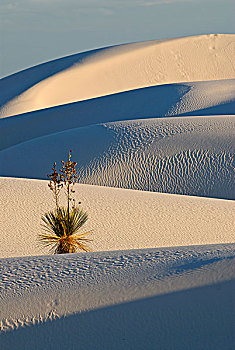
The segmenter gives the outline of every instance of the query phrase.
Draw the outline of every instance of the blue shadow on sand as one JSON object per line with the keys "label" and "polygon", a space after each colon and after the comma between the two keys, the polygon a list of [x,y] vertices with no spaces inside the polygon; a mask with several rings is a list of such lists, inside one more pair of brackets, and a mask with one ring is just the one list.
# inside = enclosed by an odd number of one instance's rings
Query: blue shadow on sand
{"label": "blue shadow on sand", "polygon": [[197,350],[232,350],[234,343],[234,331],[233,327],[234,317],[232,306],[232,302],[235,280],[177,292],[111,306],[88,312],[76,314],[44,323],[19,329],[2,334],[0,339],[1,349],[6,350],[38,350],[51,349],[108,350],[180,350],[184,349]]}

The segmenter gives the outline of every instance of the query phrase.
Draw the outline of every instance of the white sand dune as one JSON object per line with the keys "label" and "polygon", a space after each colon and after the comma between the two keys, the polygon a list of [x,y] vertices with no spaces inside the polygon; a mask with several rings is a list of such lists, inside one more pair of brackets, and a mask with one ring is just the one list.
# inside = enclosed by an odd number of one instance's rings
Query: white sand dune
{"label": "white sand dune", "polygon": [[[154,85],[183,82],[225,79],[235,78],[234,61],[234,35],[211,34],[198,36],[187,37],[169,40],[153,41],[118,46],[71,56],[33,68],[3,79],[1,88],[7,91],[0,101],[2,108],[1,113],[3,117],[83,100]],[[23,83],[18,82],[23,79]]]}
{"label": "white sand dune", "polygon": [[137,120],[102,124],[73,129],[39,138],[0,151],[0,172],[2,176],[10,176],[47,179],[46,174],[50,173],[51,164],[55,161],[60,164],[60,157],[65,158],[69,148],[73,149],[73,156],[78,163],[80,182],[84,183],[157,192],[184,194],[229,199],[235,199],[233,182],[234,128],[234,117],[227,116],[215,117],[190,117]]}
{"label": "white sand dune", "polygon": [[57,132],[79,127],[115,121],[172,116],[197,116],[220,115],[235,115],[235,79],[225,80],[202,82],[164,85],[130,91],[118,94],[111,95],[99,98],[28,113],[13,117],[0,119],[0,150],[31,139]]}
{"label": "white sand dune", "polygon": [[[7,176],[38,178],[45,178],[54,160],[59,161],[58,155],[65,155],[68,149],[72,148],[79,165],[80,181],[85,183],[142,190],[232,199],[235,197],[233,186],[233,153],[234,118],[235,104],[235,79],[165,85],[141,89],[108,96],[7,118],[0,119],[0,149],[0,175]],[[194,115],[207,116],[204,118],[193,117]],[[167,119],[158,119],[167,115]],[[220,117],[214,115],[223,113]],[[210,113],[214,116],[209,118]]]}
{"label": "white sand dune", "polygon": [[[0,228],[0,348],[5,350],[46,349],[113,349],[210,350],[233,349],[233,316],[232,301],[235,277],[234,260],[234,190],[233,179],[235,92],[235,35],[210,34],[198,36],[130,44],[90,51],[66,57],[39,65],[0,80],[0,207],[2,224]],[[38,244],[38,234],[41,230],[41,215],[55,206],[45,178],[53,163],[67,158],[69,149],[73,150],[73,160],[77,161],[81,185],[76,185],[76,199],[90,215],[84,230],[92,230],[92,253],[73,254],[61,256],[48,256],[48,251]]]}
{"label": "white sand dune", "polygon": [[235,279],[234,260],[235,256],[234,245],[217,245],[211,246],[127,251],[78,254],[50,257],[38,257],[2,259],[0,263],[4,279],[1,283],[3,299],[0,301],[2,318],[1,326],[3,333],[1,342],[4,349],[22,349],[51,349],[58,348],[83,349],[156,349],[156,345],[162,349],[180,349],[184,348],[195,349],[232,349],[233,343],[232,318],[230,312],[230,306]]}
{"label": "white sand dune", "polygon": [[[93,229],[91,248],[95,251],[102,251],[162,247],[207,244],[230,243],[234,242],[233,217],[235,206],[233,201],[156,193],[86,185],[78,185],[76,192],[76,200],[82,202],[82,207],[89,213],[89,219],[84,231]],[[41,216],[47,211],[54,208],[53,197],[48,188],[47,181],[20,179],[0,178],[1,195],[3,199],[1,203],[1,215],[4,225],[1,229],[0,244],[0,258],[48,254],[48,250],[38,244],[38,233],[42,231],[41,225]]]}

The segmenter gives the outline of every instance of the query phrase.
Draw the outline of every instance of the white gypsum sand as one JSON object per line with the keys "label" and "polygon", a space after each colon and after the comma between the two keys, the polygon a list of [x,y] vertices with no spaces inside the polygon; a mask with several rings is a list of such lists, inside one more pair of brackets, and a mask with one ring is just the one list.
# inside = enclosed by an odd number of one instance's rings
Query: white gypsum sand
{"label": "white gypsum sand", "polygon": [[0,101],[3,117],[19,114],[31,111],[112,94],[124,91],[155,85],[184,82],[230,79],[235,79],[234,60],[234,35],[212,34],[171,39],[142,42],[117,46],[70,56],[34,67],[2,79],[0,87],[5,90]]}
{"label": "white gypsum sand", "polygon": [[[89,219],[83,231],[93,229],[92,237],[94,241],[91,245],[94,251],[106,251],[127,249],[148,248],[205,244],[232,243],[234,239],[233,224],[233,214],[235,207],[233,201],[165,194],[114,188],[85,185],[77,185],[75,199],[82,202],[82,206],[89,214]],[[38,242],[38,233],[42,231],[41,225],[41,216],[47,211],[54,208],[53,197],[49,190],[47,181],[21,179],[1,178],[0,185],[3,200],[1,207],[1,216],[5,224],[2,230],[0,245],[0,257],[40,255],[48,254],[48,250],[41,246]],[[15,233],[9,235],[9,231]]]}
{"label": "white gypsum sand", "polygon": [[224,348],[231,349],[233,334],[229,326],[232,320],[230,306],[235,275],[234,262],[234,245],[219,245],[174,248],[92,253],[55,256],[2,259],[0,265],[5,277],[3,288],[1,307],[2,320],[1,325],[3,331],[2,342],[4,349],[24,348],[47,349],[61,348],[98,349],[108,348],[113,349],[135,348],[142,349],[155,349],[157,344],[162,348],[177,349],[184,347],[198,350],[202,344],[205,349],[219,349]]}
{"label": "white gypsum sand", "polygon": [[[46,349],[141,349],[233,350],[233,315],[232,302],[235,276],[234,259],[234,193],[233,180],[235,88],[234,46],[235,35],[212,34],[122,45],[72,55],[33,67],[0,80],[0,196],[1,224],[0,233],[0,347],[5,350]],[[41,215],[55,207],[46,179],[53,162],[67,158],[71,148],[73,160],[77,161],[81,184],[77,185],[75,197],[90,216],[83,231],[92,229],[92,252],[51,256],[38,242],[38,234],[41,230]]]}
{"label": "white gypsum sand", "polygon": [[73,149],[73,156],[78,162],[79,175],[81,183],[92,184],[149,191],[202,196],[229,199],[233,199],[235,195],[233,186],[234,116],[213,116],[211,117],[199,117],[157,118],[100,124],[81,128],[75,128],[28,141],[0,151],[0,169],[2,176],[11,176],[47,179],[46,174],[50,172],[50,168],[54,161],[60,162],[59,154],[65,159],[68,148]]}
{"label": "white gypsum sand", "polygon": [[[101,123],[130,120],[177,116],[195,116],[234,115],[235,105],[235,79],[222,80],[163,85],[134,90],[84,101],[31,112],[7,118],[0,119],[0,150],[11,147],[12,146],[35,138],[79,127],[95,125]],[[9,132],[14,129],[14,134]]]}

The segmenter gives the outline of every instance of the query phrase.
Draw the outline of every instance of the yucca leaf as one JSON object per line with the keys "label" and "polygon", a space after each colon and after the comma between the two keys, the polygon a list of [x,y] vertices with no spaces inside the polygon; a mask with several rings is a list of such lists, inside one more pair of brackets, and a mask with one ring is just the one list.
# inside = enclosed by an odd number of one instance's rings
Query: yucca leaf
{"label": "yucca leaf", "polygon": [[89,251],[90,249],[83,242],[89,242],[93,240],[85,237],[91,233],[91,232],[78,233],[79,229],[85,224],[88,219],[88,214],[81,209],[77,207],[71,208],[68,214],[68,209],[63,207],[59,207],[54,211],[50,211],[44,214],[42,217],[43,224],[41,225],[44,232],[39,235],[39,240],[45,247],[52,246],[50,250],[53,250],[55,254],[73,252],[75,252],[77,247],[82,250]]}

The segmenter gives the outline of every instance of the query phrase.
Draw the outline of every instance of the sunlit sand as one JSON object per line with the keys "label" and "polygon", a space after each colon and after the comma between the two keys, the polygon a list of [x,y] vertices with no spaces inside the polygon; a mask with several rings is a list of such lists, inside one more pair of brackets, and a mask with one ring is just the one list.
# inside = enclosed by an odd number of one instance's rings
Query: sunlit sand
{"label": "sunlit sand", "polygon": [[[211,34],[174,39],[150,41],[110,47],[69,56],[33,67],[0,80],[0,192],[1,200],[0,269],[1,273],[0,324],[4,349],[25,349],[157,349],[233,349],[232,302],[235,275],[234,212],[234,182],[233,177],[235,96],[234,35]],[[76,186],[76,199],[89,214],[86,230],[92,230],[92,252],[51,256],[38,242],[38,235],[41,231],[41,216],[55,206],[48,185],[47,176],[54,161],[58,163],[67,157],[69,149],[78,164],[79,182]]]}

